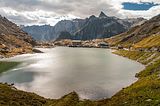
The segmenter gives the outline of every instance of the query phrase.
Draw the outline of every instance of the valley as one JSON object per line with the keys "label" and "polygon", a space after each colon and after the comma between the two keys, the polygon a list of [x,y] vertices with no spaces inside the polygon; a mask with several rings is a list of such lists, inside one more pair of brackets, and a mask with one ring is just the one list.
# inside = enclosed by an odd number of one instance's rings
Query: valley
{"label": "valley", "polygon": [[26,26],[20,27],[4,17],[0,16],[0,83],[0,105],[3,106],[158,106],[160,103],[160,27],[160,15],[154,16],[148,20],[141,18],[121,19],[113,16],[109,16],[101,12],[99,16],[92,15],[89,17],[84,19],[62,20],[58,22],[55,26],[46,25],[40,26],[35,25],[31,26]]}

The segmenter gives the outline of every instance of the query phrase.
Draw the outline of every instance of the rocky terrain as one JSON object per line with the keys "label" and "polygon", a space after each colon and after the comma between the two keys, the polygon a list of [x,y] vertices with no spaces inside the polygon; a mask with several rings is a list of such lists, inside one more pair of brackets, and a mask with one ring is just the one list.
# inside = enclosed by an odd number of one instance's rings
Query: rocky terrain
{"label": "rocky terrain", "polygon": [[53,33],[54,35],[53,27],[49,25],[44,25],[40,26],[36,25],[32,25],[34,26],[20,27],[26,32],[27,32],[34,37],[34,39],[41,41],[50,40],[50,39],[54,39]]}
{"label": "rocky terrain", "polygon": [[21,30],[18,26],[10,21],[4,17],[0,16],[0,53],[1,57],[8,57],[18,54],[24,53],[28,53],[32,52],[32,47],[36,44],[35,40],[33,40],[31,36],[30,36],[25,32]]}
{"label": "rocky terrain", "polygon": [[63,46],[72,47],[76,47],[91,48],[109,48],[109,46],[107,42],[103,39],[99,39],[89,40],[82,41],[80,40],[76,40],[64,39],[62,40],[61,40],[53,42],[55,46]]}
{"label": "rocky terrain", "polygon": [[92,39],[103,38],[107,38],[113,36],[114,36],[121,33],[126,31],[134,25],[142,21],[144,21],[144,19],[143,18],[133,19],[121,19],[114,17],[110,17],[106,15],[102,12],[101,12],[99,16],[100,17],[97,17],[93,15],[89,17],[86,21],[85,25],[80,29],[82,30],[80,30],[75,33],[75,37],[74,39],[88,40]]}
{"label": "rocky terrain", "polygon": [[[141,24],[146,20],[142,18],[132,19],[121,19],[114,17],[110,17],[101,12],[99,16],[97,17],[93,15],[88,18],[84,19],[65,20],[63,20],[59,22],[54,26],[47,25],[41,26],[32,26],[22,27],[23,30],[27,32],[31,35],[37,40],[50,40],[61,39],[68,38],[82,40],[87,40],[101,38],[105,38],[113,36],[117,34],[119,34],[126,31],[133,26]],[[62,32],[66,32],[65,34],[68,33],[68,35],[64,35],[64,33],[62,35]],[[71,35],[70,37],[68,36]]]}
{"label": "rocky terrain", "polygon": [[160,15],[158,15],[149,20],[143,23],[142,25],[136,26],[132,28],[128,31],[117,36],[113,37],[109,39],[108,40],[109,44],[114,46],[118,45],[128,48],[132,47],[138,49],[145,49],[143,48],[150,49],[159,48],[160,46]]}
{"label": "rocky terrain", "polygon": [[39,26],[30,26],[22,27],[22,29],[31,35],[33,35],[31,36],[37,40],[42,41],[54,40],[57,39],[62,32],[64,32],[64,31],[69,33],[72,34],[78,30],[84,25],[85,21],[86,20],[80,19],[75,19],[73,20],[63,20],[59,22],[54,26],[47,25]]}

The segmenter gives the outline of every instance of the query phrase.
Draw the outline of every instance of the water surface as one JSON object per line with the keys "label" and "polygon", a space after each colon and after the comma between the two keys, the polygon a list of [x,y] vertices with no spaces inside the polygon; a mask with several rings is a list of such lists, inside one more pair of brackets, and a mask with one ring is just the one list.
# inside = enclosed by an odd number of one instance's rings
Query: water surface
{"label": "water surface", "polygon": [[110,49],[106,49],[84,48],[72,48],[59,47],[51,49],[40,49],[46,53],[40,54],[27,54],[13,57],[8,59],[3,59],[6,61],[22,61],[22,64],[11,70],[4,73],[0,75],[0,82],[15,83],[15,86],[20,89],[25,91],[34,92],[42,96],[52,98],[59,98],[64,95],[73,91],[75,91],[79,94],[81,98],[90,99],[100,99],[110,97],[124,87],[125,87],[136,81],[135,74],[144,68],[144,66],[136,62],[123,57],[112,54]]}

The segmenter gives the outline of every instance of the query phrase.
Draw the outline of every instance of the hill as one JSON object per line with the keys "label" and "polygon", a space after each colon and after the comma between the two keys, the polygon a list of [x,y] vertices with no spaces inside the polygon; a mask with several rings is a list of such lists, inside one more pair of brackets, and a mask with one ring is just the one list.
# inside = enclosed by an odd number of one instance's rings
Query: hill
{"label": "hill", "polygon": [[127,47],[142,48],[146,48],[159,47],[160,37],[159,38],[160,34],[160,15],[158,15],[145,22],[142,25],[136,26],[132,28],[128,31],[116,36],[111,38],[107,40],[111,45],[120,45],[124,47],[125,47],[129,48]]}
{"label": "hill", "polygon": [[37,43],[32,39],[32,37],[27,34],[27,33],[23,31],[15,24],[10,21],[4,17],[0,16],[0,55],[8,57],[9,56],[11,56],[17,54],[30,52],[32,51],[32,47]]}

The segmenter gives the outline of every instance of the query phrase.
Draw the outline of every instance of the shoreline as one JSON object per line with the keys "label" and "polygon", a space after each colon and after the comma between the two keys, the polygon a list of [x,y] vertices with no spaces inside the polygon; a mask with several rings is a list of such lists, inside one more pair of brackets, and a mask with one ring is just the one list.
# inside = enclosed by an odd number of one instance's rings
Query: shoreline
{"label": "shoreline", "polygon": [[[110,102],[113,106],[117,104],[117,103],[121,103],[122,106],[122,104],[129,105],[133,104],[135,105],[139,105],[140,102],[137,101],[141,101],[139,99],[143,99],[143,102],[140,104],[150,104],[150,105],[154,103],[154,100],[159,100],[160,98],[156,92],[158,85],[160,88],[159,81],[159,75],[156,71],[158,71],[159,73],[160,61],[160,53],[158,52],[154,52],[150,53],[141,51],[131,51],[121,50],[119,51],[115,51],[114,54],[125,57],[126,58],[133,60],[142,64],[145,66],[145,69],[140,71],[140,72],[135,75],[136,79],[137,77],[138,79],[136,82],[125,88],[116,93],[110,100],[108,104],[110,104]],[[156,56],[146,62],[143,61],[143,59],[146,60],[152,57],[149,57],[155,54],[157,54]],[[136,96],[137,94],[141,97],[139,98],[138,98]],[[122,96],[126,95],[126,97],[125,98]],[[151,87],[150,89],[150,86],[153,86],[153,88]],[[155,89],[154,86],[157,86]],[[121,98],[121,101],[118,100]],[[151,61],[151,64],[147,64],[150,63]],[[156,70],[155,73],[154,70]],[[157,82],[158,80],[158,84]],[[134,94],[135,96],[134,98]],[[147,96],[148,94],[148,98]],[[156,59],[158,60],[155,60]],[[136,90],[137,89],[139,90]]]}
{"label": "shoreline", "polygon": [[0,61],[0,74],[1,74],[10,70],[11,69],[12,69],[20,64],[22,62],[13,62],[9,61],[11,62],[5,61]]}
{"label": "shoreline", "polygon": [[[16,57],[22,56],[23,57],[23,55],[27,55],[27,56],[30,55],[29,53],[28,55],[27,54],[18,55],[14,57],[11,57],[11,59]],[[114,54],[112,53],[112,49],[106,49],[109,50],[109,51],[111,54]],[[131,84],[137,81],[137,78],[136,77],[133,77],[136,78],[136,80],[133,82]],[[138,63],[137,61],[132,61],[136,63]],[[44,48],[41,49],[40,47],[39,50],[42,50],[43,51],[42,49]],[[146,68],[141,64],[143,66],[143,69]],[[129,86],[130,84],[123,87]],[[100,48],[100,49],[103,49],[103,48]],[[115,55],[115,56],[118,56],[118,55]],[[3,61],[6,61],[5,59]],[[10,60],[7,60],[7,61],[10,61]],[[100,99],[97,99],[97,100],[100,100]],[[97,48],[94,48],[97,49]],[[130,59],[127,59],[130,60]],[[114,94],[112,95],[113,96]],[[31,55],[32,56],[32,54]],[[11,61],[13,61],[11,60]],[[45,49],[46,49],[46,48]],[[48,49],[47,50],[48,50]],[[44,50],[45,51],[45,50]],[[34,54],[33,55],[34,55]],[[8,58],[7,58],[8,59]],[[135,72],[136,73],[136,72]],[[116,93],[116,92],[115,92]]]}
{"label": "shoreline", "polygon": [[44,53],[37,48],[33,48],[33,50],[38,51],[36,52],[23,53],[19,54],[13,55],[9,57],[6,57],[0,58],[0,74],[1,74],[8,71],[21,64],[23,62],[17,61],[19,62],[15,61],[9,61],[6,59],[15,58],[17,56],[21,56],[26,55],[40,53]]}
{"label": "shoreline", "polygon": [[[113,101],[115,100],[113,99],[120,95],[122,94],[120,93],[124,94],[121,92],[123,92],[127,89],[132,88],[132,86],[133,86],[140,82],[141,79],[137,76],[135,76],[137,79],[138,80],[134,82],[130,85],[117,92],[117,93],[110,98],[108,98],[97,100],[93,100],[89,99],[88,101],[94,103],[99,103],[97,104],[101,103],[99,104],[103,103],[101,104],[105,103],[103,104],[109,104]],[[142,63],[138,61],[137,61],[134,59],[131,60],[133,60],[136,62],[138,62],[144,65],[144,69],[139,71],[139,73],[141,73],[148,67],[146,66]],[[112,52],[112,53],[123,57],[127,57],[128,56],[124,56],[121,54],[117,54]],[[85,102],[87,100],[83,99],[85,100],[79,100],[77,101],[81,101]],[[126,51],[130,54],[132,52],[130,51]],[[58,99],[59,100],[60,100],[65,97],[64,95],[62,98]],[[71,94],[72,93],[69,94],[65,96],[69,96]],[[121,101],[119,101],[116,99],[119,103]],[[131,59],[131,58],[129,58],[127,59]],[[115,103],[117,103],[116,100]],[[112,104],[116,105],[114,103]],[[26,93],[28,93],[27,91]]]}

